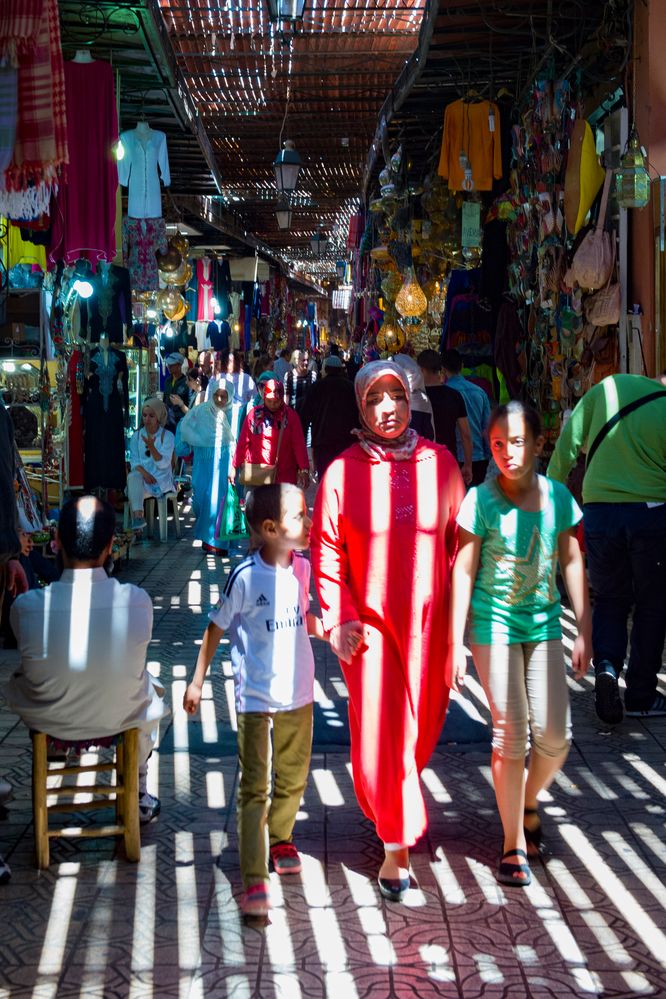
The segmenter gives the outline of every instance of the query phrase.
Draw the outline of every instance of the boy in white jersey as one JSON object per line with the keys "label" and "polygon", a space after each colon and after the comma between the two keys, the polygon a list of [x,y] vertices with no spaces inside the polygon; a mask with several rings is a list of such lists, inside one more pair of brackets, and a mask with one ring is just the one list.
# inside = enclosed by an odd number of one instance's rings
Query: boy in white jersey
{"label": "boy in white jersey", "polygon": [[249,493],[245,511],[250,528],[259,542],[258,549],[233,569],[204,634],[194,675],[184,695],[183,708],[192,715],[200,703],[204,678],[225,629],[229,631],[238,723],[238,748],[241,767],[237,819],[241,873],[245,889],[240,905],[245,915],[262,916],[270,910],[268,858],[279,875],[300,873],[302,863],[292,840],[292,832],[309,771],[312,738],[314,659],[308,635],[325,638],[322,622],[309,611],[310,562],[297,551],[308,548],[311,523],[302,491],[289,483],[258,487]]}

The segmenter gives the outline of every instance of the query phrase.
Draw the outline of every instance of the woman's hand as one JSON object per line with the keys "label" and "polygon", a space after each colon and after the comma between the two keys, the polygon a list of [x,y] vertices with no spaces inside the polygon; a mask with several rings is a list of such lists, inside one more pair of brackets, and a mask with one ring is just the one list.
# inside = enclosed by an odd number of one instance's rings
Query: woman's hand
{"label": "woman's hand", "polygon": [[360,620],[352,620],[336,626],[330,632],[330,641],[331,647],[339,659],[346,663],[350,663],[363,641],[363,629]]}
{"label": "woman's hand", "polygon": [[188,714],[192,714],[196,713],[200,703],[202,695],[202,688],[194,682],[191,682],[185,692],[183,699],[183,708]]}
{"label": "woman's hand", "polygon": [[465,680],[467,669],[467,656],[465,648],[462,644],[454,644],[452,648],[452,689],[459,692],[465,684]]}
{"label": "woman's hand", "polygon": [[171,393],[169,397],[171,404],[179,408],[183,409],[185,408],[185,404],[182,398],[179,395]]}
{"label": "woman's hand", "polygon": [[299,470],[297,477],[297,483],[298,487],[304,490],[308,488],[310,480],[310,475],[308,470]]}
{"label": "woman's hand", "polygon": [[140,472],[144,480],[148,485],[152,485],[156,484],[157,480],[152,474],[141,467]]}
{"label": "woman's hand", "polygon": [[13,598],[28,591],[29,587],[27,577],[22,565],[17,559],[11,559],[7,562],[6,589]]}
{"label": "woman's hand", "polygon": [[589,635],[579,632],[574,641],[572,652],[572,668],[575,680],[580,680],[587,674],[590,666],[592,655],[592,650],[591,639]]}

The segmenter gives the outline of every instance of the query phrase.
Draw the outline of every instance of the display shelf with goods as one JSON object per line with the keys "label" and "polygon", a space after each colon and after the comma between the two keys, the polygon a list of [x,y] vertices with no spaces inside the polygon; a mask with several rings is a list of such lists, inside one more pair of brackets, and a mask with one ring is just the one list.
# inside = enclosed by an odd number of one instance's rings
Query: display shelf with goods
{"label": "display shelf with goods", "polygon": [[14,424],[16,442],[31,487],[42,497],[44,509],[61,504],[68,484],[67,396],[64,384],[64,373],[59,361],[42,362],[36,356],[14,356],[0,360],[0,389]]}

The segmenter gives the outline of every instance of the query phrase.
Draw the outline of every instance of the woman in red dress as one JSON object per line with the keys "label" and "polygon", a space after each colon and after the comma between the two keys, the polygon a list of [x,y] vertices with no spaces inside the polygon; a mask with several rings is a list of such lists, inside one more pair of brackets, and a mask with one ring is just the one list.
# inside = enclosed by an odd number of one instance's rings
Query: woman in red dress
{"label": "woman in red dress", "polygon": [[446,448],[427,441],[410,428],[409,388],[404,373],[395,363],[379,361],[366,365],[356,377],[355,387],[362,427],[355,443],[327,468],[316,499],[311,539],[312,559],[324,624],[341,664],[349,693],[352,768],[355,791],[364,814],[373,821],[386,853],[377,879],[383,896],[399,902],[409,886],[409,848],[422,836],[428,824],[419,775],[434,750],[449,702],[444,670],[448,649],[448,608],[451,568],[457,545],[456,515],[465,491],[456,460]]}

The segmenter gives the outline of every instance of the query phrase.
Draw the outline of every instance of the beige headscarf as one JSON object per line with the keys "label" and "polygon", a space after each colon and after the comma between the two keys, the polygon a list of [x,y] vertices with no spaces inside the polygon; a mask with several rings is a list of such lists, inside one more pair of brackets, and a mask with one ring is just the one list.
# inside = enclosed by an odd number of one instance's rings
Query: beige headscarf
{"label": "beige headscarf", "polygon": [[163,401],[156,397],[152,397],[143,401],[142,410],[147,407],[153,410],[161,427],[165,427],[168,418],[167,409]]}

